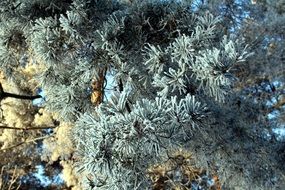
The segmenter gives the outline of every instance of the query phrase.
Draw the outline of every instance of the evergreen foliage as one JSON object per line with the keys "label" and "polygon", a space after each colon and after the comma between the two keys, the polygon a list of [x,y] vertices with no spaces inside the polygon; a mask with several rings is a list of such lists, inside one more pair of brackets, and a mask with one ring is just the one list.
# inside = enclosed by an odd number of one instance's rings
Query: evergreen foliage
{"label": "evergreen foliage", "polygon": [[[239,47],[240,43],[235,42],[227,37],[217,39],[215,26],[220,20],[207,12],[202,17],[190,10],[182,3],[172,2],[148,1],[141,3],[135,3],[127,9],[114,12],[102,25],[103,30],[98,30],[93,43],[95,50],[106,52],[106,56],[110,61],[108,67],[114,70],[117,83],[123,82],[123,90],[114,93],[108,102],[103,102],[94,112],[83,114],[76,123],[73,136],[81,160],[79,164],[79,172],[88,173],[88,178],[96,188],[107,189],[132,189],[137,188],[142,189],[147,187],[147,181],[144,174],[150,164],[154,163],[161,157],[166,156],[167,150],[183,146],[196,130],[203,130],[203,126],[207,123],[210,110],[202,100],[194,96],[199,94],[219,102],[225,101],[226,95],[231,86],[232,78],[229,72],[232,65],[245,59],[247,55],[246,50]],[[190,85],[196,86],[196,90],[192,94],[187,91]],[[191,18],[192,23],[181,22],[181,17]]]}
{"label": "evergreen foliage", "polygon": [[[231,188],[238,185],[226,182],[231,173],[238,175],[240,170],[244,170],[243,181],[247,187],[252,183],[252,187],[257,188],[264,185],[269,171],[280,177],[283,170],[276,165],[269,167],[271,163],[276,164],[278,160],[271,161],[272,146],[267,146],[258,126],[265,124],[261,115],[262,105],[253,104],[243,93],[234,88],[238,79],[237,70],[247,64],[249,60],[257,59],[251,52],[258,52],[253,47],[251,36],[236,31],[245,29],[236,22],[245,18],[239,8],[234,8],[236,17],[229,17],[227,10],[235,6],[244,6],[245,11],[250,10],[249,2],[241,1],[232,5],[227,0],[222,4],[217,0],[211,2],[184,0],[179,1],[169,0],[122,1],[110,0],[33,0],[29,1],[17,0],[2,0],[0,4],[0,68],[9,80],[32,91],[37,88],[42,88],[45,94],[44,112],[47,119],[59,121],[61,128],[55,134],[69,142],[66,146],[58,142],[63,155],[56,154],[51,160],[62,159],[67,166],[68,159],[73,160],[80,187],[86,189],[148,189],[155,180],[152,173],[148,179],[147,171],[154,171],[158,168],[152,167],[157,163],[171,163],[171,168],[177,168],[168,153],[181,148],[189,150],[198,157],[198,163],[210,171],[212,167],[219,167],[218,175],[224,176],[223,186]],[[197,181],[197,176],[211,177],[187,165],[191,156],[188,156],[186,165],[181,166],[181,171],[198,174],[182,180],[174,174],[166,174],[183,185],[194,188],[193,179]],[[106,87],[110,80],[114,80],[114,89],[107,91]],[[268,22],[267,28],[275,26],[283,20],[273,21]],[[259,171],[265,173],[253,183],[255,176]],[[27,71],[29,67],[42,68],[32,72]],[[64,138],[62,137],[66,129],[70,129]],[[167,187],[171,186],[169,181],[164,180]],[[55,115],[49,117],[46,110]],[[57,144],[53,138],[50,144]],[[249,155],[253,160],[244,158]],[[222,14],[216,13],[222,9]],[[258,160],[261,155],[264,159]]]}

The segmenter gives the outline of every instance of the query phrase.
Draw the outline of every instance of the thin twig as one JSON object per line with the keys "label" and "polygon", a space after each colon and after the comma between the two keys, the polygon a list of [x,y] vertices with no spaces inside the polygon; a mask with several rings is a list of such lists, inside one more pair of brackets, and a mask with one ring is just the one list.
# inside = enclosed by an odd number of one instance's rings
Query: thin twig
{"label": "thin twig", "polygon": [[41,140],[52,137],[54,135],[47,135],[45,136],[36,138],[29,140],[24,141],[19,143],[15,145],[13,145],[9,147],[2,149],[0,149],[0,152],[3,151],[11,149],[21,145],[24,144],[36,141]]}
{"label": "thin twig", "polygon": [[21,184],[21,183],[20,181],[17,187],[15,187],[13,186],[17,184],[16,183],[19,177],[19,174],[16,173],[17,167],[14,168],[13,173],[9,181],[8,181],[2,178],[6,177],[4,175],[4,171],[5,167],[4,165],[1,169],[0,178],[0,189],[2,189],[13,190],[11,189],[18,190],[20,188]]}
{"label": "thin twig", "polygon": [[44,127],[38,127],[24,128],[14,127],[10,127],[6,125],[0,125],[0,129],[7,129],[22,130],[37,130],[48,129],[52,129],[57,127],[59,126]]}
{"label": "thin twig", "polygon": [[[16,182],[19,177],[18,173],[17,175],[16,172],[16,168],[17,170],[16,166],[13,171],[12,180],[11,178],[9,182],[10,184],[8,190],[12,190],[13,188],[13,186]],[[20,186],[17,188],[18,189]]]}

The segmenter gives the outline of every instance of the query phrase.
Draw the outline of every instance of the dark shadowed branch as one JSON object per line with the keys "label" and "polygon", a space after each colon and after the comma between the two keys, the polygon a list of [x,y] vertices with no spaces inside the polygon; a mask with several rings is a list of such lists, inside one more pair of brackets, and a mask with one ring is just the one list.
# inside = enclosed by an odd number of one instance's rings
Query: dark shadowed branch
{"label": "dark shadowed branch", "polygon": [[33,100],[38,98],[42,98],[42,96],[40,95],[33,95],[35,96],[31,95],[33,96],[27,95],[21,95],[5,92],[4,92],[1,82],[0,84],[0,102],[4,99],[9,97],[12,98],[20,99],[25,100]]}

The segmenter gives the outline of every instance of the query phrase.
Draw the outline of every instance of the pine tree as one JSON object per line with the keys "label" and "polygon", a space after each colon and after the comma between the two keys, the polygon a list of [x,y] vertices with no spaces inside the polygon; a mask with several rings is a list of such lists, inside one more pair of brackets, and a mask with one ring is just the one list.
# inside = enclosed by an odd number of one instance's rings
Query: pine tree
{"label": "pine tree", "polygon": [[[238,78],[240,69],[245,67],[249,60],[257,60],[253,53],[263,54],[260,46],[257,52],[253,47],[251,36],[245,31],[248,27],[245,23],[251,20],[243,15],[246,10],[253,14],[256,10],[246,1],[213,1],[209,2],[188,0],[176,1],[169,0],[123,1],[107,0],[39,1],[5,0],[0,3],[1,24],[0,31],[0,66],[6,80],[14,84],[22,91],[32,94],[39,88],[45,92],[44,106],[30,115],[30,126],[35,128],[48,126],[55,129],[50,138],[44,140],[45,148],[42,159],[51,162],[60,161],[64,167],[66,184],[79,189],[193,189],[199,187],[220,189],[220,182],[224,188],[249,188],[276,187],[284,185],[283,169],[278,164],[280,157],[274,159],[272,147],[279,146],[277,142],[268,142],[262,133],[266,130],[259,129],[258,125],[264,126],[265,118],[261,117],[262,105],[252,103],[252,99],[246,98],[243,93],[246,88],[239,89],[237,84],[246,84],[250,77]],[[3,121],[10,125],[7,115]],[[273,184],[273,178],[280,180]],[[224,9],[219,14],[219,8]]]}

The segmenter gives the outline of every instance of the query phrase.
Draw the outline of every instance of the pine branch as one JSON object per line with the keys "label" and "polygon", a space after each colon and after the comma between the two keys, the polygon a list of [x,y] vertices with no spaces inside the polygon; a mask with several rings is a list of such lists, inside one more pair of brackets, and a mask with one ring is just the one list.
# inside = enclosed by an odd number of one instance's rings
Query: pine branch
{"label": "pine branch", "polygon": [[21,95],[5,92],[4,92],[1,82],[0,85],[0,102],[4,99],[9,97],[12,98],[20,99],[25,100],[33,100],[38,98],[42,98],[42,96],[40,95],[28,96],[30,95]]}
{"label": "pine branch", "polygon": [[100,69],[98,76],[99,74],[99,79],[94,81],[92,84],[92,89],[93,91],[91,97],[91,102],[96,106],[97,106],[101,103],[103,102],[104,92],[104,85],[106,73],[106,68],[105,68],[101,70]]}
{"label": "pine branch", "polygon": [[[119,81],[118,88],[119,86],[119,91],[122,92],[123,90],[123,84],[121,78]],[[131,111],[131,109],[128,103],[127,101],[125,105],[128,112],[129,114]]]}

